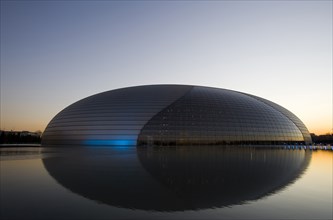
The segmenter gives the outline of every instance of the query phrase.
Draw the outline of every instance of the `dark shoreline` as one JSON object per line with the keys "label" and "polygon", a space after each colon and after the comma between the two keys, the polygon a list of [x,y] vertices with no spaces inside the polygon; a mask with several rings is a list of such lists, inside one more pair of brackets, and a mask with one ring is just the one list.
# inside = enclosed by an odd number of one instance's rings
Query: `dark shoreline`
{"label": "dark shoreline", "polygon": [[14,147],[12,148],[19,147],[41,147],[41,144],[35,143],[36,144],[32,143],[28,143],[24,144],[0,144],[0,148],[5,148]]}

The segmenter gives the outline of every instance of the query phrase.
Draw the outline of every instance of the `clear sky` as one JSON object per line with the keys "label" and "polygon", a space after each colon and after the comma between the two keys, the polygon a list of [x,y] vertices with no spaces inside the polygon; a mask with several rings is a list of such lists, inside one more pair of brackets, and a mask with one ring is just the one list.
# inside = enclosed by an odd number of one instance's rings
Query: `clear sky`
{"label": "clear sky", "polygon": [[302,120],[311,132],[321,134],[332,131],[332,1],[163,1],[1,1],[1,129],[11,130],[44,130],[48,122],[62,109],[78,100],[100,92],[128,86],[151,84],[188,84],[208,86],[230,89],[248,93],[268,99],[281,105],[293,112]]}

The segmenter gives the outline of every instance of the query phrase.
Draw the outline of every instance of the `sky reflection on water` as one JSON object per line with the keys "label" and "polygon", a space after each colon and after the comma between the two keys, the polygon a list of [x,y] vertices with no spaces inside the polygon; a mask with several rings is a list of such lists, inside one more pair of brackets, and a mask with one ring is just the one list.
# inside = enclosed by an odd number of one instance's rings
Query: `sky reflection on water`
{"label": "sky reflection on water", "polygon": [[234,218],[238,219],[251,218],[303,218],[307,219],[320,218],[332,218],[332,152],[295,150],[239,148],[196,148],[122,150],[118,151],[106,148],[90,149],[58,149],[44,148],[41,153],[36,153],[34,158],[24,153],[4,154],[5,149],[1,149],[1,219],[19,219],[23,218],[38,219],[49,217],[56,219],[71,218],[87,219],[94,218],[103,219],[112,218],[219,218]]}

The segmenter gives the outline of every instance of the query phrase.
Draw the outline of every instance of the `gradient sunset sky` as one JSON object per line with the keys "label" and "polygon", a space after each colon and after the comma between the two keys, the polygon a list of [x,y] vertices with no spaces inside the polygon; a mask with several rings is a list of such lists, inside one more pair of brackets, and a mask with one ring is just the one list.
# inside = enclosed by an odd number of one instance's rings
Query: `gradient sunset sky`
{"label": "gradient sunset sky", "polygon": [[97,93],[122,87],[151,84],[186,84],[208,86],[236,90],[265,98],[283,106],[298,116],[313,133],[320,134],[332,132],[332,1],[124,1],[1,1],[1,130],[44,130],[50,120],[62,109],[78,100]]}

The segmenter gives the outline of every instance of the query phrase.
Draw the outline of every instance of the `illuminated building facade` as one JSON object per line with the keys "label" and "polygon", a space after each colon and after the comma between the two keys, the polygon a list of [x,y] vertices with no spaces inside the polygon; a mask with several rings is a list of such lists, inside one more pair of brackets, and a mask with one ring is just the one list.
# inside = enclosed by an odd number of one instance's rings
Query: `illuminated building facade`
{"label": "illuminated building facade", "polygon": [[294,114],[282,107],[266,99],[243,93],[224,89],[185,85],[150,85],[118,89],[101,93],[83,99],[65,108],[50,121],[42,137],[43,146],[60,145],[69,146],[73,145],[88,146],[162,146],[185,145],[253,145],[263,144],[267,145],[294,144],[308,144],[312,142],[309,132],[303,123]]}

